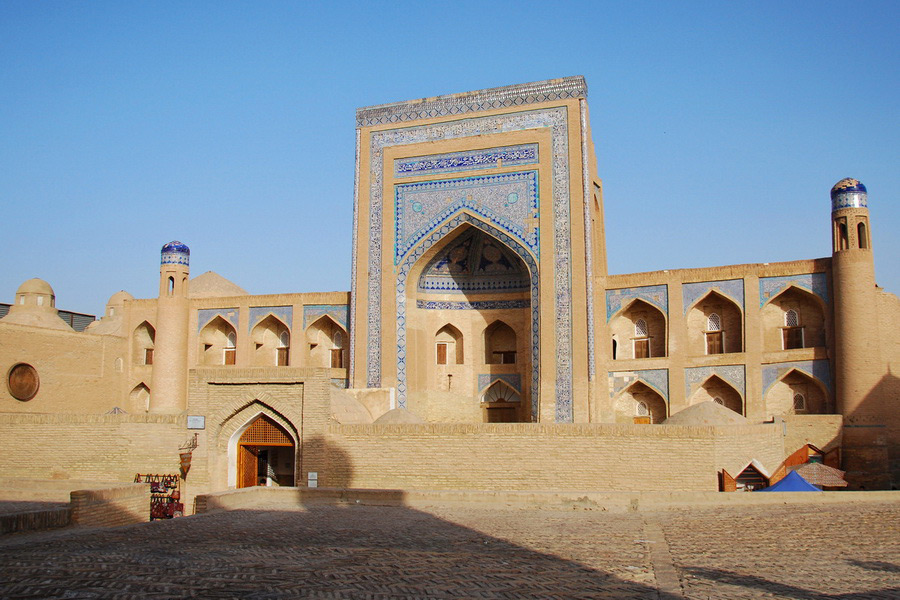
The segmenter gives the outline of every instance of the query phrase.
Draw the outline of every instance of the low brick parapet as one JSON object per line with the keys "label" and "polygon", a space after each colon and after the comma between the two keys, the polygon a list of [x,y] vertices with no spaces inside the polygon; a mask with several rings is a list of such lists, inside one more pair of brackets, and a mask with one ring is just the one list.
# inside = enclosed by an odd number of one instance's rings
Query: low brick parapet
{"label": "low brick parapet", "polygon": [[136,483],[102,489],[82,490],[72,491],[70,495],[72,524],[78,526],[101,527],[117,526],[149,521],[150,509],[150,485],[145,483]]}

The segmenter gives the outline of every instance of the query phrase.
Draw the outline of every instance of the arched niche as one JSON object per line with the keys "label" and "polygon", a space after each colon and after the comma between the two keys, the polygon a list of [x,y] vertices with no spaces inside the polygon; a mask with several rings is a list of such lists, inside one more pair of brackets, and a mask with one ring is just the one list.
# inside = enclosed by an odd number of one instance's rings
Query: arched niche
{"label": "arched niche", "polygon": [[290,342],[290,330],[288,326],[275,316],[270,314],[255,325],[251,331],[251,340],[253,351],[253,364],[257,366],[287,366],[289,362]]}
{"label": "arched niche", "polygon": [[667,403],[660,393],[639,380],[632,383],[619,393],[614,402],[615,422],[625,424],[658,424],[665,420],[668,415]]}
{"label": "arched niche", "polygon": [[199,346],[200,363],[204,365],[234,365],[236,361],[236,330],[229,322],[220,316],[216,316],[201,329],[199,336]]}
{"label": "arched niche", "polygon": [[134,331],[132,335],[132,345],[133,349],[132,364],[137,365],[152,365],[155,345],[155,329],[147,321],[143,321]]}
{"label": "arched niche", "polygon": [[521,395],[505,381],[497,380],[485,389],[481,397],[482,405],[484,412],[484,422],[491,423],[518,422],[528,420],[523,414]]}
{"label": "arched niche", "polygon": [[692,405],[708,401],[714,401],[739,414],[744,415],[744,403],[741,394],[730,384],[716,375],[711,375],[702,384],[691,396],[690,403]]}
{"label": "arched niche", "polygon": [[347,332],[328,315],[324,315],[307,327],[306,336],[309,346],[310,366],[333,368],[344,368],[347,363],[346,346],[348,339]]}
{"label": "arched niche", "polygon": [[764,351],[773,351],[815,347],[824,347],[826,343],[824,303],[818,296],[794,286],[790,286],[765,304],[761,312],[763,328]]}
{"label": "arched niche", "polygon": [[459,329],[448,323],[439,329],[435,336],[435,351],[436,363],[439,365],[461,365],[465,363],[464,344],[463,336]]}
{"label": "arched niche", "polygon": [[516,364],[518,356],[517,345],[517,336],[515,330],[503,321],[497,320],[487,327],[483,333],[485,353],[485,364]]}
{"label": "arched niche", "polygon": [[132,389],[129,395],[129,402],[130,408],[129,412],[134,412],[138,413],[143,412],[149,412],[150,398],[150,390],[147,385],[141,382]]}
{"label": "arched niche", "polygon": [[610,325],[615,349],[614,354],[614,359],[624,359],[662,357],[666,356],[667,325],[665,316],[657,307],[637,298],[611,318]]}
{"label": "arched niche", "polygon": [[743,352],[743,315],[741,309],[735,302],[714,290],[712,290],[694,304],[687,313],[688,341],[689,354],[696,355]]}
{"label": "arched niche", "polygon": [[770,387],[765,397],[767,413],[770,416],[796,414],[825,414],[829,413],[828,393],[823,384],[818,380],[797,369],[791,369]]}

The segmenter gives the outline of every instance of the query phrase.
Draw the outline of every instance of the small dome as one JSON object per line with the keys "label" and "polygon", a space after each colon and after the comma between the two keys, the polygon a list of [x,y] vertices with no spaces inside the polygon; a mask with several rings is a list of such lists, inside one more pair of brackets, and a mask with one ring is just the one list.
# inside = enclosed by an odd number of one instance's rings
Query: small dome
{"label": "small dome", "polygon": [[179,264],[187,266],[189,264],[190,250],[187,245],[179,241],[173,241],[164,245],[161,250],[161,264]]}
{"label": "small dome", "polygon": [[40,294],[44,295],[55,296],[53,289],[46,281],[38,278],[32,278],[21,284],[16,293],[17,295],[22,294]]}
{"label": "small dome", "polygon": [[117,292],[110,297],[107,303],[108,307],[110,305],[117,306],[122,304],[128,300],[133,300],[133,296],[126,291],[122,290]]}
{"label": "small dome", "polygon": [[852,178],[844,178],[835,184],[831,190],[832,209],[833,211],[845,208],[867,208],[867,192],[866,188],[859,180]]}

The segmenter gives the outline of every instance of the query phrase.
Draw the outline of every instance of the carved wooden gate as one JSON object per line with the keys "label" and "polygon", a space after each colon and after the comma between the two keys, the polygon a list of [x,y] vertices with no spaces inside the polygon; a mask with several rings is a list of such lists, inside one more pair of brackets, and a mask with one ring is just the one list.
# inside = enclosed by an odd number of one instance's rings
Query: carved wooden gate
{"label": "carved wooden gate", "polygon": [[258,485],[258,474],[260,451],[266,447],[289,447],[294,448],[294,441],[282,427],[266,415],[260,415],[244,432],[238,442],[237,473],[237,487],[242,488]]}

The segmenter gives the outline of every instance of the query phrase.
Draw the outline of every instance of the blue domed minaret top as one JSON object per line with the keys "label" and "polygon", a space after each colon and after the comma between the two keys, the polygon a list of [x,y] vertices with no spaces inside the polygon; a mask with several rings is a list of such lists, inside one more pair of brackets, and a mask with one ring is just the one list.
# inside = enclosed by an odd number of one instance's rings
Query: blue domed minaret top
{"label": "blue domed minaret top", "polygon": [[859,180],[851,178],[845,178],[836,183],[831,190],[832,212],[845,208],[867,208],[867,192],[866,188]]}
{"label": "blue domed minaret top", "polygon": [[189,266],[190,251],[188,246],[179,241],[173,241],[164,245],[161,250],[161,264],[177,264]]}

